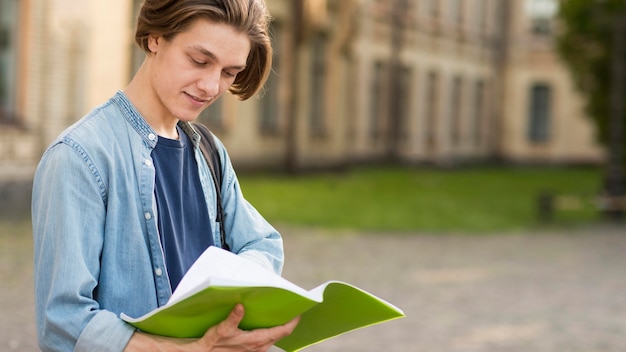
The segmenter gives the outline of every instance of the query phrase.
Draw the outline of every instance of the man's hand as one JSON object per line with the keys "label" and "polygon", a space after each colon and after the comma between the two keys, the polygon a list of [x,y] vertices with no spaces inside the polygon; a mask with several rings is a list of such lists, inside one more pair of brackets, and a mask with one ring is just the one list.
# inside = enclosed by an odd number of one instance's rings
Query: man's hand
{"label": "man's hand", "polygon": [[269,328],[246,331],[237,328],[244,316],[244,307],[239,303],[225,320],[210,329],[200,339],[179,339],[169,338],[137,332],[132,337],[124,351],[128,352],[141,351],[155,351],[224,352],[265,352],[279,340],[291,334],[299,322],[299,316],[284,325]]}

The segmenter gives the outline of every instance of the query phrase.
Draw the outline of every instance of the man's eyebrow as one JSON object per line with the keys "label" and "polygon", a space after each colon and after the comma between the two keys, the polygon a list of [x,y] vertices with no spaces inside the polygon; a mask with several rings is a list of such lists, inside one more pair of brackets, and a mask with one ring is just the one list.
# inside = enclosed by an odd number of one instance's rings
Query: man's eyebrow
{"label": "man's eyebrow", "polygon": [[[191,47],[196,50],[202,54],[208,57],[212,60],[217,61],[219,61],[216,55],[210,51],[203,47],[199,45],[195,45]],[[240,70],[244,70],[246,67],[246,65],[238,65],[229,67],[230,68]]]}

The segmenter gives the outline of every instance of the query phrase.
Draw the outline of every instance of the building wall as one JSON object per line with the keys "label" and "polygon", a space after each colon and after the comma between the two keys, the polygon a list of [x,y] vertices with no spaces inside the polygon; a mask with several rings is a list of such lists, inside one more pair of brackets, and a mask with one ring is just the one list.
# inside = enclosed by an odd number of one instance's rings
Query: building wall
{"label": "building wall", "polygon": [[[326,167],[391,158],[405,162],[446,164],[498,158],[516,162],[602,162],[604,151],[593,141],[594,129],[582,112],[581,99],[574,90],[567,71],[554,52],[550,36],[532,36],[525,0],[500,1],[496,0],[423,1],[409,0],[306,0],[305,7],[310,15],[303,40],[294,49],[292,37],[294,23],[289,0],[268,0],[268,5],[275,19],[272,34],[276,48],[274,82],[262,96],[242,103],[227,95],[202,120],[214,123],[214,130],[227,146],[235,164],[240,167],[280,167],[292,155],[302,167]],[[141,59],[133,59],[134,9],[138,0],[19,0],[18,42],[16,53],[15,97],[18,122],[0,125],[0,175],[31,173],[46,145],[65,128],[127,84]],[[540,144],[528,140],[530,86],[538,82],[548,85],[551,91],[549,138]]]}
{"label": "building wall", "polygon": [[[520,0],[512,1],[510,35],[504,79],[505,83],[504,128],[502,132],[503,152],[507,159],[515,161],[562,162],[596,162],[604,158],[603,149],[594,141],[595,130],[584,115],[582,98],[576,92],[567,69],[553,49],[554,39],[551,33],[533,33],[531,18],[524,15],[526,2]],[[530,95],[531,86],[538,83],[551,87],[552,103],[550,108],[549,137],[546,141],[534,142],[528,140]]]}
{"label": "building wall", "polygon": [[[447,163],[461,160],[487,158],[493,153],[493,140],[497,131],[491,126],[499,113],[492,108],[498,67],[496,62],[497,52],[492,44],[497,38],[499,29],[495,20],[496,2],[490,1],[483,2],[482,12],[478,12],[466,0],[457,2],[456,12],[450,6],[451,2],[433,2],[437,7],[429,8],[426,2],[406,2],[406,24],[402,27],[403,39],[399,47],[393,48],[389,43],[394,30],[389,20],[393,10],[400,2],[371,1],[363,3],[359,33],[354,45],[359,77],[357,100],[363,103],[357,109],[355,157],[366,159],[374,155],[395,155],[409,162],[424,162]],[[392,90],[395,81],[383,76],[380,91],[382,95],[377,97],[375,86],[377,65],[382,65],[387,72],[394,58],[396,54],[403,73],[394,80],[405,80],[401,90]],[[397,136],[390,131],[389,117],[393,111],[393,104],[405,104],[401,119],[401,132]],[[367,105],[374,99],[379,99],[381,119],[378,126],[372,127],[371,107]],[[404,101],[395,99],[397,94],[402,94]],[[372,137],[372,130],[380,129],[379,133]],[[399,142],[394,144],[393,138],[399,138]],[[389,146],[395,146],[396,150],[389,150]],[[478,99],[479,90],[483,92]]]}
{"label": "building wall", "polygon": [[93,107],[102,103],[117,90],[122,88],[128,82],[131,26],[130,6],[127,0],[109,0],[105,2],[94,0],[27,0],[20,1],[18,55],[18,78],[15,83],[17,106],[17,120],[0,127],[0,166],[5,176],[31,174],[46,146],[62,131],[85,114]]}

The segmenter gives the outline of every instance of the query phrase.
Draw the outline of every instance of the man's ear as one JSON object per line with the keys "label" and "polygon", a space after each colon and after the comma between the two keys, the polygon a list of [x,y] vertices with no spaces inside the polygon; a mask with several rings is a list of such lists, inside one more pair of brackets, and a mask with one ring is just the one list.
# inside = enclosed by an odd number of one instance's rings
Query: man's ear
{"label": "man's ear", "polygon": [[161,37],[159,36],[150,35],[148,39],[148,49],[149,49],[151,53],[153,53],[157,52],[158,47],[161,40]]}

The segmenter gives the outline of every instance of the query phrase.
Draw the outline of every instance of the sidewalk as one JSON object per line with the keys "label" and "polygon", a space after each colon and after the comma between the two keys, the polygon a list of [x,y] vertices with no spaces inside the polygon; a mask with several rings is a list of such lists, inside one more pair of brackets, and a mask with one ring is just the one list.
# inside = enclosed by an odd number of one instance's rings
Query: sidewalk
{"label": "sidewalk", "polygon": [[307,289],[329,279],[345,280],[376,294],[402,308],[408,317],[349,333],[307,349],[311,352],[405,352],[409,351],[434,352],[626,352],[626,228],[599,229],[558,234],[552,233],[473,237],[465,236],[390,236],[376,235],[331,237],[311,230],[292,234],[285,232],[288,259],[284,275]]}
{"label": "sidewalk", "polygon": [[[433,352],[562,352],[626,352],[626,279],[626,228],[600,228],[560,233],[517,234],[498,236],[361,235],[351,233],[331,234],[322,231],[283,228],[287,258],[284,275],[304,288],[310,289],[328,280],[343,280],[363,288],[402,308],[406,314],[406,318],[352,332],[306,349],[311,352],[404,352],[408,351]],[[0,296],[0,351],[37,351],[34,333],[32,281],[32,254],[30,238],[18,237],[0,233],[0,280],[3,286]]]}

